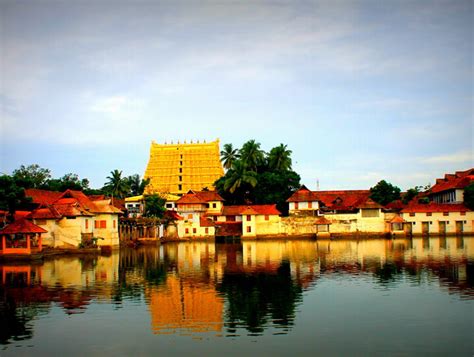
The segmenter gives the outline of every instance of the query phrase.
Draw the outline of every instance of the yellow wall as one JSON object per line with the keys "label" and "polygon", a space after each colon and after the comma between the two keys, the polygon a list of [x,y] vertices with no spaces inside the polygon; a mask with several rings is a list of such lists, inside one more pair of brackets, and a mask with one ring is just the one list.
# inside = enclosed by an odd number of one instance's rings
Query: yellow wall
{"label": "yellow wall", "polygon": [[146,194],[159,193],[163,192],[181,195],[191,190],[201,190],[205,187],[212,188],[215,181],[223,176],[224,172],[220,160],[219,140],[208,143],[170,144],[160,144],[152,143],[150,150],[150,155],[144,178],[149,178],[150,182],[145,191]]}
{"label": "yellow wall", "polygon": [[[93,236],[99,238],[104,238],[98,240],[97,243],[99,245],[115,246],[119,246],[118,220],[118,214],[98,214],[93,217],[92,227],[93,225]],[[96,228],[95,227],[94,221],[101,221],[106,220],[106,229]],[[114,226],[114,220],[115,222],[115,229]]]}
{"label": "yellow wall", "polygon": [[422,222],[432,222],[428,224],[430,234],[431,233],[439,233],[439,221],[450,222],[446,224],[446,234],[456,234],[456,221],[463,221],[463,231],[467,233],[473,233],[474,231],[473,223],[474,219],[474,212],[470,211],[463,216],[458,212],[449,212],[449,216],[444,216],[442,212],[433,212],[431,216],[429,216],[425,213],[415,213],[415,216],[412,216],[408,213],[401,213],[402,218],[408,222],[412,223],[412,234],[422,234]]}

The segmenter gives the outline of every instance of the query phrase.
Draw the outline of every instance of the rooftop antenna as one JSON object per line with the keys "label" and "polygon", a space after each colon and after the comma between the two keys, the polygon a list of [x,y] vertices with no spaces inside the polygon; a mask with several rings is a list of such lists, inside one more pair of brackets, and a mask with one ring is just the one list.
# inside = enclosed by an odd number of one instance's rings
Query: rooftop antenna
{"label": "rooftop antenna", "polygon": [[318,178],[316,183],[317,185],[317,191],[319,191],[319,179]]}

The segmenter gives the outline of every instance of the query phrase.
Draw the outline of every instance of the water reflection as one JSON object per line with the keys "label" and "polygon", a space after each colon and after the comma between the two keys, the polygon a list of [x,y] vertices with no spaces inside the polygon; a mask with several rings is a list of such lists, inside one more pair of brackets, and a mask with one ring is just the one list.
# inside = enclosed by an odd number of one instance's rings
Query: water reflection
{"label": "water reflection", "polygon": [[211,334],[218,336],[261,335],[266,333],[281,334],[289,333],[298,322],[296,316],[304,300],[305,291],[318,290],[321,281],[369,279],[375,288],[394,289],[408,281],[415,286],[439,286],[443,291],[461,299],[474,299],[474,237],[422,238],[385,240],[305,241],[245,241],[241,243],[218,244],[206,242],[172,243],[156,247],[146,247],[135,250],[127,249],[104,256],[64,257],[44,261],[42,264],[26,265],[5,264],[0,267],[0,344],[33,338],[36,319],[50,315],[53,308],[59,308],[67,317],[83,313],[94,304],[108,304],[122,310],[128,303],[146,306],[149,316],[149,328],[153,334],[178,334],[182,335]]}

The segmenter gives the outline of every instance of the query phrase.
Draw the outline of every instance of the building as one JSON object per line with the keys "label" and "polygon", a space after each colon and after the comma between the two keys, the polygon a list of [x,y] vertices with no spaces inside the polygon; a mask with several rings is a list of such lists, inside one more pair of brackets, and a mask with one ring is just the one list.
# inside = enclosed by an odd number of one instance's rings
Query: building
{"label": "building", "polygon": [[474,182],[474,168],[464,171],[457,171],[453,174],[445,174],[445,178],[437,178],[435,185],[431,189],[429,193],[430,202],[431,201],[442,204],[445,203],[460,203],[464,202],[464,190],[470,183]]}
{"label": "building", "polygon": [[191,190],[176,201],[176,208],[179,215],[183,217],[183,220],[179,221],[178,232],[178,237],[215,237],[215,227],[212,217],[215,215],[220,215],[223,208],[223,198],[215,191],[195,191]]}
{"label": "building", "polygon": [[441,204],[432,202],[428,204],[419,204],[417,203],[409,205],[403,209],[400,214],[404,221],[405,231],[408,234],[420,235],[435,234],[451,234],[474,233],[474,212],[470,210],[462,204]]}
{"label": "building", "polygon": [[212,189],[215,181],[224,175],[224,172],[220,160],[219,140],[208,143],[197,143],[159,144],[152,142],[150,150],[150,155],[144,178],[151,179],[145,190],[145,194],[162,193],[169,193],[181,196],[190,190],[194,190],[199,191],[205,188]]}
{"label": "building", "polygon": [[0,246],[0,255],[10,255],[14,254],[25,255],[30,255],[33,253],[40,253],[42,250],[42,239],[41,234],[47,233],[47,231],[25,219],[21,219],[9,224],[0,230],[1,245]]}
{"label": "building", "polygon": [[122,212],[111,204],[110,199],[92,200],[81,191],[67,190],[61,193],[52,191],[33,189],[26,189],[25,195],[32,198],[33,202],[37,207],[26,217],[32,219],[34,223],[48,231],[43,238],[43,244],[54,247],[78,247],[81,243],[85,243],[93,238],[97,238],[97,244],[107,246],[119,246],[118,217]]}
{"label": "building", "polygon": [[[145,204],[145,195],[139,195],[125,198],[125,208],[128,214],[128,217],[132,217],[136,218],[140,217],[144,214]],[[161,193],[160,196],[165,199],[165,208],[168,210],[176,210],[176,202],[180,197],[176,195],[169,194],[165,194]]]}

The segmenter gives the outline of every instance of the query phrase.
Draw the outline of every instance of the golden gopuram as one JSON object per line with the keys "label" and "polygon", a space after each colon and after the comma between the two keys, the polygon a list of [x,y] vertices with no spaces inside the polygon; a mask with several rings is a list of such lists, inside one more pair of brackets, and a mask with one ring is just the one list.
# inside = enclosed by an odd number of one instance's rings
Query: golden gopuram
{"label": "golden gopuram", "polygon": [[211,190],[215,181],[224,175],[223,168],[220,161],[220,156],[219,139],[212,142],[195,143],[159,144],[152,142],[150,150],[150,155],[144,178],[151,179],[145,190],[145,194],[164,193],[169,193],[177,195],[181,195],[191,190],[201,190],[206,187]]}

